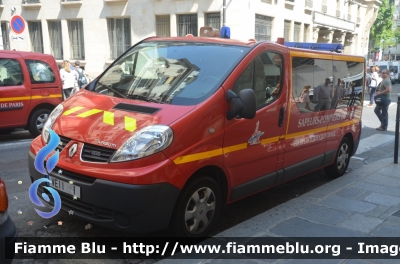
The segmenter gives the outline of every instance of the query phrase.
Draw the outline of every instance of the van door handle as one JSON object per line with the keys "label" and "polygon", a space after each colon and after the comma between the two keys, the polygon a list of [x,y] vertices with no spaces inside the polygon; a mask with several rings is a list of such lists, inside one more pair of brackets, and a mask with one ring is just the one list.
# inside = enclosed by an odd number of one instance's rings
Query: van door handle
{"label": "van door handle", "polygon": [[284,119],[284,114],[285,108],[283,107],[282,106],[279,113],[278,126],[281,127],[282,127]]}

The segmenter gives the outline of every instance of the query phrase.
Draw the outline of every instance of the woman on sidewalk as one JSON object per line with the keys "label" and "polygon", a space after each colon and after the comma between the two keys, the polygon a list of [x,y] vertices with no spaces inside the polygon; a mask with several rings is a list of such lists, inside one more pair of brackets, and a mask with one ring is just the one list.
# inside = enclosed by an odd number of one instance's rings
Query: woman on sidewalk
{"label": "woman on sidewalk", "polygon": [[64,95],[65,99],[69,98],[71,94],[71,91],[76,87],[77,83],[78,75],[76,71],[71,70],[69,61],[65,60],[64,60],[62,64],[62,66],[60,70],[60,74],[63,86]]}

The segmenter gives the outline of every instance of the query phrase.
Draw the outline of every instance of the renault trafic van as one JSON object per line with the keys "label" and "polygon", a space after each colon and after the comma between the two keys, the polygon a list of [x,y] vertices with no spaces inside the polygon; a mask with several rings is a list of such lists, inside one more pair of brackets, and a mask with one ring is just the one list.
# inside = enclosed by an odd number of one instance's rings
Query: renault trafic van
{"label": "renault trafic van", "polygon": [[[273,43],[187,36],[167,38],[152,37],[138,43],[122,55],[96,79],[70,99],[57,106],[48,118],[41,135],[32,142],[29,154],[29,170],[32,181],[45,177],[34,168],[35,157],[49,140],[50,132],[54,131],[60,137],[58,165],[49,173],[53,188],[58,189],[62,202],[62,210],[72,210],[76,216],[98,225],[129,232],[145,232],[168,229],[178,236],[205,236],[216,223],[224,205],[321,168],[328,174],[336,178],[345,174],[351,157],[356,151],[360,140],[363,93],[342,93],[332,86],[324,86],[325,80],[331,76],[334,80],[352,76],[352,81],[363,85],[365,62],[363,57],[286,47],[283,40]],[[318,87],[319,102],[324,102],[325,108],[319,108],[311,101],[308,107],[296,100],[305,86]],[[335,93],[342,95],[333,103]],[[48,192],[41,186],[37,193]]]}

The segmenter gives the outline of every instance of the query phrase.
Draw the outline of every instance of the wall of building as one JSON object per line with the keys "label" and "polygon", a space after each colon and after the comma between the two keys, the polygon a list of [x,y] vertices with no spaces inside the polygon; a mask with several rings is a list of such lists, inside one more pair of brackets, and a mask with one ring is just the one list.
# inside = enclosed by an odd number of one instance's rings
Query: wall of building
{"label": "wall of building", "polygon": [[[222,21],[223,0],[87,0],[75,1],[71,0],[59,1],[52,0],[28,1],[22,5],[21,1],[9,0],[2,0],[0,20],[3,24],[9,22],[13,15],[20,15],[27,21],[40,22],[42,26],[43,40],[43,52],[51,54],[51,40],[48,32],[48,21],[56,20],[61,21],[63,52],[63,57],[58,60],[60,64],[63,59],[72,60],[68,21],[77,19],[82,20],[83,24],[85,58],[81,61],[90,75],[94,77],[100,73],[111,63],[110,52],[109,33],[107,27],[107,18],[129,18],[131,29],[131,45],[147,37],[156,35],[156,15],[167,15],[170,19],[170,36],[177,36],[177,21],[180,14],[197,14],[197,29],[205,25],[205,18],[208,13],[220,13],[221,25]],[[346,53],[366,56],[368,52],[368,36],[370,27],[375,20],[380,1],[376,0],[265,0],[226,0],[226,25],[230,27],[231,33],[231,38],[244,40],[256,38],[255,26],[257,14],[271,19],[270,38],[273,42],[279,37],[284,37],[284,21],[290,22],[289,37],[288,41],[293,41],[295,25],[300,27],[300,41],[304,40],[307,34],[306,42],[343,43]],[[31,42],[27,27],[24,32],[18,35],[9,30],[9,36],[10,42],[8,48],[26,51],[32,51]],[[309,25],[308,29],[303,28],[305,24]],[[14,6],[16,11],[11,11]]]}

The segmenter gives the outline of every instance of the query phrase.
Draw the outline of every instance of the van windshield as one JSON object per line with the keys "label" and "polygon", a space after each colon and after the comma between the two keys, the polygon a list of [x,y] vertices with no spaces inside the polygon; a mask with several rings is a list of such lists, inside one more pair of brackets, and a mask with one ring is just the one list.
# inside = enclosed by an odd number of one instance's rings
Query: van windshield
{"label": "van windshield", "polygon": [[104,73],[95,85],[94,91],[106,95],[153,102],[180,105],[195,105],[210,97],[221,85],[228,75],[245,55],[249,52],[250,47],[204,43],[182,42],[145,42],[136,46],[121,57]]}

